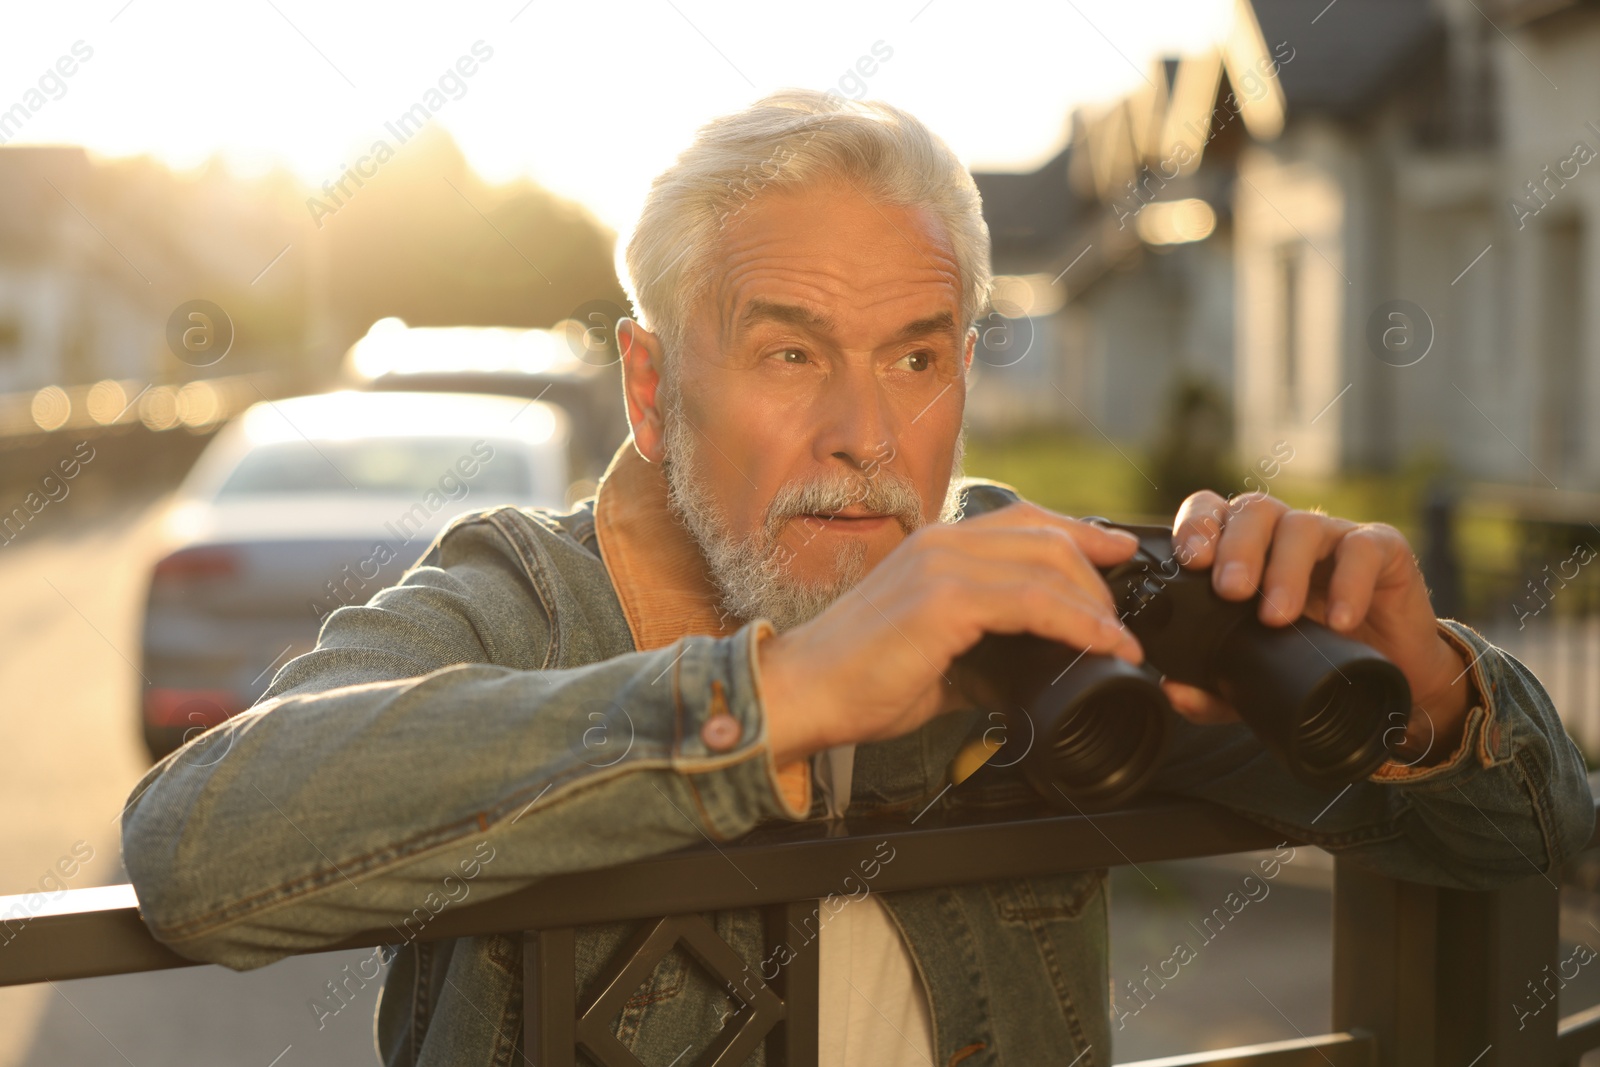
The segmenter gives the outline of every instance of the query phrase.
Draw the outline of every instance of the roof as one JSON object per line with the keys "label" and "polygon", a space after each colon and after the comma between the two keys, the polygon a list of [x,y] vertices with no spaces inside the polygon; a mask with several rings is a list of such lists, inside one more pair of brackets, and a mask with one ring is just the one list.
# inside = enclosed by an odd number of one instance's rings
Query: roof
{"label": "roof", "polygon": [[1073,222],[1095,204],[1076,196],[1068,182],[1069,157],[1073,149],[1070,144],[1038,170],[1026,173],[974,173],[973,177],[979,189],[996,259],[1052,251]]}
{"label": "roof", "polygon": [[[1257,26],[1237,24],[1233,46],[1175,60],[1163,59],[1153,70],[1152,97],[1142,89],[1112,107],[1077,113],[1074,138],[1044,166],[1030,173],[975,173],[997,268],[1039,269],[1059,259],[1069,235],[1095,222],[1107,209],[1082,183],[1069,180],[1075,170],[1092,176],[1099,196],[1111,200],[1185,128],[1205,128],[1236,73],[1244,80],[1245,68],[1276,61],[1282,98],[1269,114],[1240,116],[1252,135],[1269,139],[1276,135],[1286,112],[1289,120],[1319,113],[1349,119],[1380,103],[1444,47],[1445,27],[1427,0],[1251,0]],[[1205,167],[1165,191],[1164,197],[1195,196],[1210,200],[1217,211],[1226,211],[1228,197],[1217,188],[1219,176]],[[1192,145],[1203,161],[1211,159],[1222,141],[1210,149]]]}
{"label": "roof", "polygon": [[1379,101],[1415,69],[1416,64],[1443,46],[1445,25],[1427,0],[1337,0],[1329,5],[1303,0],[1251,0],[1257,20],[1269,50],[1286,41],[1293,50],[1292,59],[1281,64],[1279,74],[1291,117],[1318,112],[1349,118]]}

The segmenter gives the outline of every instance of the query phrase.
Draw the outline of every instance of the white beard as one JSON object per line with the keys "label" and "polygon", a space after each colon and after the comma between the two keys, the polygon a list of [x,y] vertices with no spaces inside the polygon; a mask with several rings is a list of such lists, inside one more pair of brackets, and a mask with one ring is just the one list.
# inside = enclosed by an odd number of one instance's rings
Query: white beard
{"label": "white beard", "polygon": [[[814,618],[862,579],[866,572],[866,544],[848,541],[837,548],[831,579],[806,581],[793,576],[778,536],[789,519],[810,515],[826,515],[856,504],[877,513],[893,516],[908,534],[922,524],[920,499],[908,478],[879,465],[870,473],[841,472],[809,482],[784,484],[768,506],[762,527],[743,538],[733,537],[723,514],[713,500],[697,468],[699,431],[685,416],[673,373],[662,377],[658,393],[664,436],[664,473],[669,483],[669,503],[676,517],[688,528],[706,560],[709,576],[721,597],[720,610],[745,621],[766,617],[781,632]],[[963,441],[958,437],[950,482],[938,522],[952,522],[959,518]]]}

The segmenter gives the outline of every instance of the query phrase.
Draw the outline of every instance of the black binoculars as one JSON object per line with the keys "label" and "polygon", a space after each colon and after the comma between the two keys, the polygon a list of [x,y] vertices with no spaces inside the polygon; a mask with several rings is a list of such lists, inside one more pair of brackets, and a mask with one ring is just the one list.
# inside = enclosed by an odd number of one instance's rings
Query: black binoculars
{"label": "black binoculars", "polygon": [[1400,669],[1374,649],[1305,618],[1283,627],[1269,627],[1258,620],[1259,598],[1227,601],[1213,591],[1209,570],[1185,570],[1173,553],[1171,527],[1092,521],[1136,534],[1141,547],[1129,561],[1102,570],[1121,619],[1142,645],[1146,662],[1137,666],[1110,655],[1085,652],[1030,634],[989,634],[954,662],[952,679],[983,707],[1005,716],[1005,746],[1021,744],[1020,770],[1037,791],[1063,807],[1102,811],[1128,801],[1147,784],[1160,758],[1172,709],[1159,683],[1162,676],[1205,689],[1229,701],[1268,750],[1305,783],[1319,787],[1341,786],[1368,776],[1391,755],[1389,737],[1401,738],[1412,705],[1408,682]]}

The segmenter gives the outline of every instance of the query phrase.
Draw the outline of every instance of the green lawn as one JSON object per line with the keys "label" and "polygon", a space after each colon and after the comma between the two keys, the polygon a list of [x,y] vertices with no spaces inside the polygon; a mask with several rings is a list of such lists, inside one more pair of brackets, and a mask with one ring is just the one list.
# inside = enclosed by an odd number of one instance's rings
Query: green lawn
{"label": "green lawn", "polygon": [[1149,460],[1140,451],[1123,446],[1123,453],[1101,438],[1089,439],[1039,431],[998,440],[968,437],[964,470],[968,475],[993,479],[1013,486],[1029,500],[1068,515],[1101,515],[1114,520],[1143,519],[1157,522],[1148,509],[1149,486],[1140,470],[1149,471]]}
{"label": "green lawn", "polygon": [[[1158,475],[1155,459],[1139,446],[1054,431],[1033,431],[1003,438],[968,437],[965,472],[1014,485],[1027,499],[1069,515],[1100,515],[1119,521],[1171,522],[1172,514],[1157,511],[1150,481]],[[1419,548],[1421,507],[1429,476],[1439,465],[1424,456],[1395,473],[1353,473],[1330,479],[1295,478],[1288,469],[1265,484],[1273,494],[1296,508],[1320,508],[1323,512],[1363,522],[1386,522],[1398,528]],[[1473,512],[1460,514],[1456,526],[1456,548],[1463,565],[1469,604],[1480,601],[1488,576],[1516,572],[1518,528],[1509,514]],[[1211,486],[1223,495],[1246,491],[1250,465],[1235,462],[1222,467],[1234,471],[1232,483]]]}
{"label": "green lawn", "polygon": [[[1112,518],[1140,516],[1157,522],[1152,481],[1158,474],[1153,458],[1138,446],[1056,432],[1036,431],[1000,439],[968,438],[965,468],[968,475],[992,478],[1013,485],[1029,499],[1068,515],[1099,514]],[[1361,521],[1384,521],[1408,531],[1415,521],[1425,480],[1426,470],[1393,475],[1355,475],[1332,480],[1295,479],[1286,471],[1267,483],[1269,491],[1297,508],[1321,507],[1325,512]],[[1225,495],[1247,491],[1246,476],[1252,473],[1250,466],[1238,463],[1231,483],[1210,486]],[[1165,513],[1158,521],[1170,521],[1172,516]]]}

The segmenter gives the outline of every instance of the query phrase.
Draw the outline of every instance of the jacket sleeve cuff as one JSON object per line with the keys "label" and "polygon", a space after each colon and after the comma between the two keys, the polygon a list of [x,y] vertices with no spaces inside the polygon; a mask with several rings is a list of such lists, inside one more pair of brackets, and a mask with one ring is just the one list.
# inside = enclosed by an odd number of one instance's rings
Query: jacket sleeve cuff
{"label": "jacket sleeve cuff", "polygon": [[677,722],[673,762],[687,778],[703,819],[713,836],[725,839],[738,836],[766,817],[801,821],[810,814],[810,771],[804,759],[779,769],[770,749],[756,649],[760,640],[776,632],[769,621],[759,618],[728,638],[689,638],[690,646],[677,662],[673,677]]}
{"label": "jacket sleeve cuff", "polygon": [[[767,761],[786,815],[795,819],[804,819],[809,815],[812,795],[810,761],[804,758],[793,761],[781,767],[776,766],[769,749]],[[775,628],[767,619],[758,619],[750,627],[752,634],[749,653],[750,668],[755,688],[756,697],[762,708],[763,724],[765,720],[765,705],[762,693],[762,683],[757,652],[759,643],[776,634]]]}
{"label": "jacket sleeve cuff", "polygon": [[1464,624],[1451,620],[1440,619],[1435,621],[1438,632],[1468,663],[1468,678],[1472,689],[1466,721],[1458,747],[1445,759],[1427,766],[1391,759],[1385,762],[1369,777],[1371,781],[1387,784],[1408,784],[1444,777],[1472,764],[1486,768],[1505,756],[1492,750],[1501,744],[1503,715],[1496,707],[1497,683],[1490,677],[1494,647],[1488,640]]}

